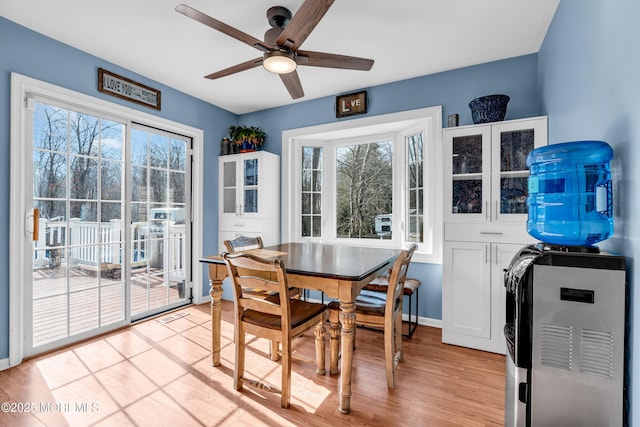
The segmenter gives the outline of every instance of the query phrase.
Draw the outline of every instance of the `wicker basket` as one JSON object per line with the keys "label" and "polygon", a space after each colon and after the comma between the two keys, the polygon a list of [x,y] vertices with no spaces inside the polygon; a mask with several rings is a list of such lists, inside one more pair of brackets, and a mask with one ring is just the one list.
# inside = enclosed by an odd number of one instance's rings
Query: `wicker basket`
{"label": "wicker basket", "polygon": [[474,99],[469,104],[474,124],[487,123],[489,122],[502,121],[505,117],[507,105],[510,99],[508,95],[489,95]]}

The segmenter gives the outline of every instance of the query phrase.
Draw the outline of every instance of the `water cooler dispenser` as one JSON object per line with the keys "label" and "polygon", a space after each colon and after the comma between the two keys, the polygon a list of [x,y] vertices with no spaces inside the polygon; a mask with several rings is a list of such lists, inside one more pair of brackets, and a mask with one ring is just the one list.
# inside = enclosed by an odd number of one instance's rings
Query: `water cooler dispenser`
{"label": "water cooler dispenser", "polygon": [[506,324],[504,330],[507,346],[507,362],[505,404],[505,426],[622,426],[624,418],[623,398],[625,333],[627,290],[625,257],[602,253],[595,244],[613,235],[610,165],[613,152],[607,143],[599,141],[582,141],[547,146],[532,151],[526,161],[530,168],[527,230],[542,243],[523,248],[513,259],[505,274],[506,298]]}

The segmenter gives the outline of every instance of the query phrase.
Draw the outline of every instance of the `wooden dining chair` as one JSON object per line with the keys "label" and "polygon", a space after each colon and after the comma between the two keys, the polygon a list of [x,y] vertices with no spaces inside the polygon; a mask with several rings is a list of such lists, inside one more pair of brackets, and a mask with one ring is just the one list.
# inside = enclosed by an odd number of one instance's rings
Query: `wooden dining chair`
{"label": "wooden dining chair", "polygon": [[251,249],[261,249],[264,247],[262,239],[260,236],[253,237],[245,236],[241,235],[232,240],[225,240],[224,243],[226,250],[230,253]]}
{"label": "wooden dining chair", "polygon": [[[284,263],[280,260],[267,260],[248,253],[238,253],[232,254],[224,252],[222,256],[226,263],[233,286],[235,321],[235,332],[234,336],[236,345],[234,379],[234,388],[239,391],[245,382],[263,389],[281,393],[281,407],[286,408],[290,405],[291,391],[291,370],[292,354],[291,343],[292,339],[315,327],[316,374],[325,374],[325,331],[324,322],[327,305],[309,302],[291,298]],[[259,381],[244,378],[245,358],[245,336],[246,332],[281,344],[282,383],[280,391]],[[244,295],[243,288],[260,288],[277,294],[266,298],[256,298]]]}
{"label": "wooden dining chair", "polygon": [[[241,235],[232,240],[225,240],[224,245],[228,252],[231,253],[254,249],[264,249],[262,238],[258,236],[253,237]],[[278,293],[276,292],[270,292],[263,289],[254,288],[250,289],[246,287],[243,291],[245,296],[250,296],[258,298],[265,298]],[[273,341],[270,346],[269,355],[272,360],[278,360],[278,348],[279,346],[277,341]],[[292,298],[299,298],[301,294],[300,288],[290,288],[290,294]]]}
{"label": "wooden dining chair", "polygon": [[[356,299],[355,306],[356,323],[373,328],[380,328],[384,330],[384,350],[388,388],[396,388],[396,366],[403,359],[402,336],[402,306],[404,290],[404,283],[410,262],[418,245],[414,244],[406,250],[402,250],[391,268],[388,280],[389,284],[386,294],[363,290]],[[334,331],[340,328],[339,320],[340,308],[340,301],[332,301],[328,304],[331,327]],[[337,360],[335,348],[339,348],[339,334],[332,333],[330,368],[331,373],[337,373]]]}

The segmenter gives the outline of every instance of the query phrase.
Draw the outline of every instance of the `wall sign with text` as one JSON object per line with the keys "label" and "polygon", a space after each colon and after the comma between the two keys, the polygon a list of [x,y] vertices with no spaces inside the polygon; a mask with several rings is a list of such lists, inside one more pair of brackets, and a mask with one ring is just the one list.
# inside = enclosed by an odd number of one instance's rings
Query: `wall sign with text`
{"label": "wall sign with text", "polygon": [[99,92],[106,93],[119,98],[160,110],[161,108],[161,93],[160,91],[103,69],[99,67],[98,72],[98,88]]}
{"label": "wall sign with text", "polygon": [[359,114],[367,113],[367,95],[366,91],[362,91],[349,94],[337,96],[336,99],[336,116],[337,118]]}

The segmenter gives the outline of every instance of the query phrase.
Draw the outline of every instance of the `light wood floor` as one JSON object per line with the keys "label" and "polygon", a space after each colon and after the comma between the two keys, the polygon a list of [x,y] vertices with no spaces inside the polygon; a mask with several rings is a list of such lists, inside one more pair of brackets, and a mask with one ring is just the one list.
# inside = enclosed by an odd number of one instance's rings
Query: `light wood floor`
{"label": "light wood floor", "polygon": [[[232,317],[233,305],[225,300],[223,304],[222,366],[214,368],[210,363],[210,305],[191,306],[180,311],[186,315],[164,324],[159,321],[169,315],[139,323],[116,332],[25,361],[19,366],[0,372],[0,402],[12,402],[14,409],[29,409],[32,413],[0,412],[0,426],[199,426],[407,426],[503,426],[505,356],[442,344],[440,329],[419,326],[411,340],[404,340],[405,359],[398,369],[398,387],[391,391],[386,385],[381,333],[357,329],[351,404],[352,414],[344,415],[338,411],[338,376],[316,376],[314,365],[294,360],[293,368],[291,408],[281,410],[279,395],[246,386],[243,392],[234,391],[232,378],[234,353]],[[280,364],[266,358],[269,342],[255,338],[247,354],[246,375],[279,386]],[[314,336],[310,334],[295,341],[294,352],[302,356],[312,358],[314,354]]]}

